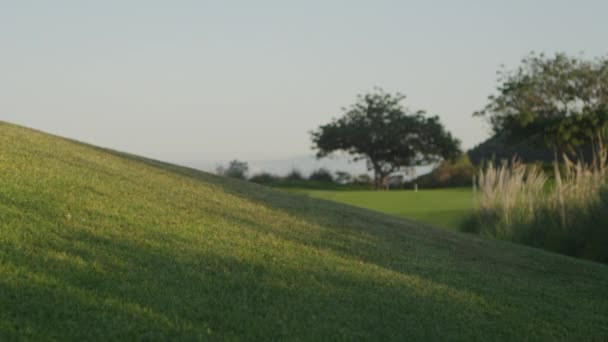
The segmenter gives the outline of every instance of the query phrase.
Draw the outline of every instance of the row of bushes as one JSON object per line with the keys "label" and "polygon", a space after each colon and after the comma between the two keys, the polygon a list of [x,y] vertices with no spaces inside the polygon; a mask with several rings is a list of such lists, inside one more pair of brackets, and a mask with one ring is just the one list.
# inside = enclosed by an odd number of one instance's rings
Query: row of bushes
{"label": "row of bushes", "polygon": [[562,163],[554,162],[552,179],[537,165],[528,165],[518,162],[504,162],[499,165],[489,164],[479,173],[476,185],[474,214],[463,224],[462,230],[486,236],[518,242],[572,256],[608,263],[608,148],[601,147],[596,150],[595,158],[589,164],[581,160],[573,162],[564,155]]}
{"label": "row of bushes", "polygon": [[311,181],[325,183],[350,184],[371,184],[372,180],[368,174],[362,174],[358,176],[354,176],[347,172],[343,171],[337,171],[335,175],[325,168],[320,168],[314,171],[306,178],[302,172],[294,168],[285,176],[276,175],[266,172],[259,173],[248,178],[249,166],[247,162],[241,161],[236,159],[229,162],[227,166],[220,165],[216,169],[216,173],[223,176],[251,181],[256,183],[265,184],[270,184],[287,181],[294,182]]}
{"label": "row of bushes", "polygon": [[259,173],[249,178],[250,181],[261,184],[271,185],[292,183],[295,184],[300,184],[306,182],[328,183],[346,185],[350,184],[367,185],[371,184],[372,180],[369,175],[365,174],[354,176],[347,172],[343,171],[338,171],[334,174],[325,168],[321,168],[314,171],[306,178],[303,173],[296,169],[291,170],[286,176],[281,176],[265,172]]}
{"label": "row of bushes", "polygon": [[[247,179],[256,183],[270,185],[293,183],[294,184],[300,184],[305,181],[346,185],[370,185],[373,181],[369,174],[361,174],[356,176],[344,171],[338,171],[332,174],[330,171],[324,168],[319,168],[306,177],[299,170],[294,169],[284,176],[263,172],[254,175],[248,178],[247,175],[249,169],[247,163],[233,159],[226,168],[221,166],[217,168],[217,173],[225,176],[242,179]],[[419,177],[411,181],[405,182],[397,176],[393,177],[389,180],[387,185],[391,188],[413,188],[415,183],[419,188],[432,188],[466,186],[470,186],[476,169],[470,161],[466,154],[457,159],[445,161],[430,173]]]}

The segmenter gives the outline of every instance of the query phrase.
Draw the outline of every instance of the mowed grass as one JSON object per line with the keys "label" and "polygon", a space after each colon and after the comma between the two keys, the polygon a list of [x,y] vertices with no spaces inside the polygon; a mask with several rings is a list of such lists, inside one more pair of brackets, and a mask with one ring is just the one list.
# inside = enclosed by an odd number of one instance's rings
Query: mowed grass
{"label": "mowed grass", "polygon": [[315,198],[330,200],[377,211],[439,226],[456,230],[467,217],[471,214],[473,201],[471,188],[456,188],[454,189],[422,189],[417,192],[410,190],[378,191],[309,190],[305,189],[288,190],[296,193],[305,194]]}
{"label": "mowed grass", "polygon": [[230,180],[189,169],[84,145],[0,122],[0,340],[342,340],[492,340],[605,340],[608,336],[608,266],[515,245],[426,226],[368,210],[287,193],[244,182]]}

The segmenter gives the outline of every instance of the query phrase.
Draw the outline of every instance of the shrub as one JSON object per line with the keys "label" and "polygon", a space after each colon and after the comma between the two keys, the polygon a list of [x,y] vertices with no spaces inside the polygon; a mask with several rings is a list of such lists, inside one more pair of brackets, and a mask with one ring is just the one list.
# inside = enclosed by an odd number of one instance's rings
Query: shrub
{"label": "shrub", "polygon": [[565,156],[563,164],[554,163],[554,184],[550,184],[549,179],[538,165],[528,166],[518,162],[506,163],[497,166],[490,164],[481,172],[475,185],[479,188],[475,193],[475,208],[473,214],[462,227],[463,230],[487,236],[519,242],[569,255],[608,263],[608,191],[608,149],[600,145],[592,162],[587,164],[582,159],[575,163]]}
{"label": "shrub", "polygon": [[462,186],[471,186],[473,176],[475,175],[476,169],[469,159],[468,155],[465,154],[454,160],[447,160],[442,163],[430,173],[419,177],[409,182],[411,184],[415,183],[422,188],[457,187]]}
{"label": "shrub", "polygon": [[280,177],[267,172],[262,172],[252,176],[249,180],[252,182],[260,184],[269,184],[278,182],[280,179]]}
{"label": "shrub", "polygon": [[286,175],[285,180],[296,181],[305,180],[305,179],[301,172],[298,170],[294,168]]}
{"label": "shrub", "polygon": [[215,171],[220,175],[233,178],[242,179],[246,179],[249,167],[247,162],[241,161],[235,159],[230,162],[227,168],[220,166]]}
{"label": "shrub", "polygon": [[335,179],[336,183],[342,184],[346,184],[351,182],[353,179],[352,175],[349,173],[345,171],[338,171],[337,170]]}
{"label": "shrub", "polygon": [[355,184],[364,185],[368,185],[372,183],[372,179],[370,175],[366,174],[361,174],[357,176],[354,181]]}
{"label": "shrub", "polygon": [[332,182],[334,181],[333,176],[330,171],[324,168],[320,168],[317,170],[313,171],[310,175],[308,179],[311,181]]}

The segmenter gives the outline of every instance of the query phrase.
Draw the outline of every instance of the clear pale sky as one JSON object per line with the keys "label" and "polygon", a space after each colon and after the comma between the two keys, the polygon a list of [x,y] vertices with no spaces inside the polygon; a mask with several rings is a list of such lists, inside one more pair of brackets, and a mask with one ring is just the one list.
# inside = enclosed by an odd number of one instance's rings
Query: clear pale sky
{"label": "clear pale sky", "polygon": [[561,51],[592,57],[608,54],[608,1],[377,1],[81,1],[0,1],[0,119],[107,147],[171,161],[218,160],[237,158],[246,160],[277,159],[311,153],[308,131],[341,114],[340,108],[353,102],[356,95],[381,85],[387,91],[407,94],[406,106],[440,115],[446,126],[469,148],[487,138],[488,128],[470,114],[481,107],[496,86],[495,73],[501,63],[513,68],[528,51],[551,53]]}

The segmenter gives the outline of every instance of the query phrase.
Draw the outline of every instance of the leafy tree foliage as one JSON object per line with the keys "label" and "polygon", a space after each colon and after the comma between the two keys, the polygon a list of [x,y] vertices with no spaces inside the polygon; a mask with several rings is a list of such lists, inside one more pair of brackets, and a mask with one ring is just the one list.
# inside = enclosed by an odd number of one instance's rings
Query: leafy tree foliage
{"label": "leafy tree foliage", "polygon": [[369,170],[374,171],[374,183],[377,188],[381,187],[383,180],[391,174],[401,169],[434,162],[459,155],[459,141],[446,131],[437,116],[426,117],[424,111],[411,112],[403,107],[401,103],[406,97],[400,94],[389,94],[380,89],[376,88],[374,92],[358,96],[357,101],[349,107],[344,109],[344,115],[321,127],[311,133],[314,146],[318,150],[317,157],[321,158],[330,154],[335,151],[344,151],[354,156],[355,161],[365,159]]}
{"label": "leafy tree foliage", "polygon": [[242,179],[246,179],[248,171],[249,171],[249,167],[247,162],[241,161],[235,159],[230,162],[227,168],[221,166],[217,168],[217,173],[224,176],[233,178]]}
{"label": "leafy tree foliage", "polygon": [[551,57],[531,53],[521,61],[521,65],[515,70],[510,71],[503,69],[499,71],[497,94],[489,97],[489,102],[485,108],[473,115],[484,117],[489,121],[495,133],[503,135],[510,141],[519,141],[523,139],[537,143],[544,143],[563,151],[592,141],[599,132],[608,128],[608,58],[589,60],[569,56],[563,53],[559,53]]}

